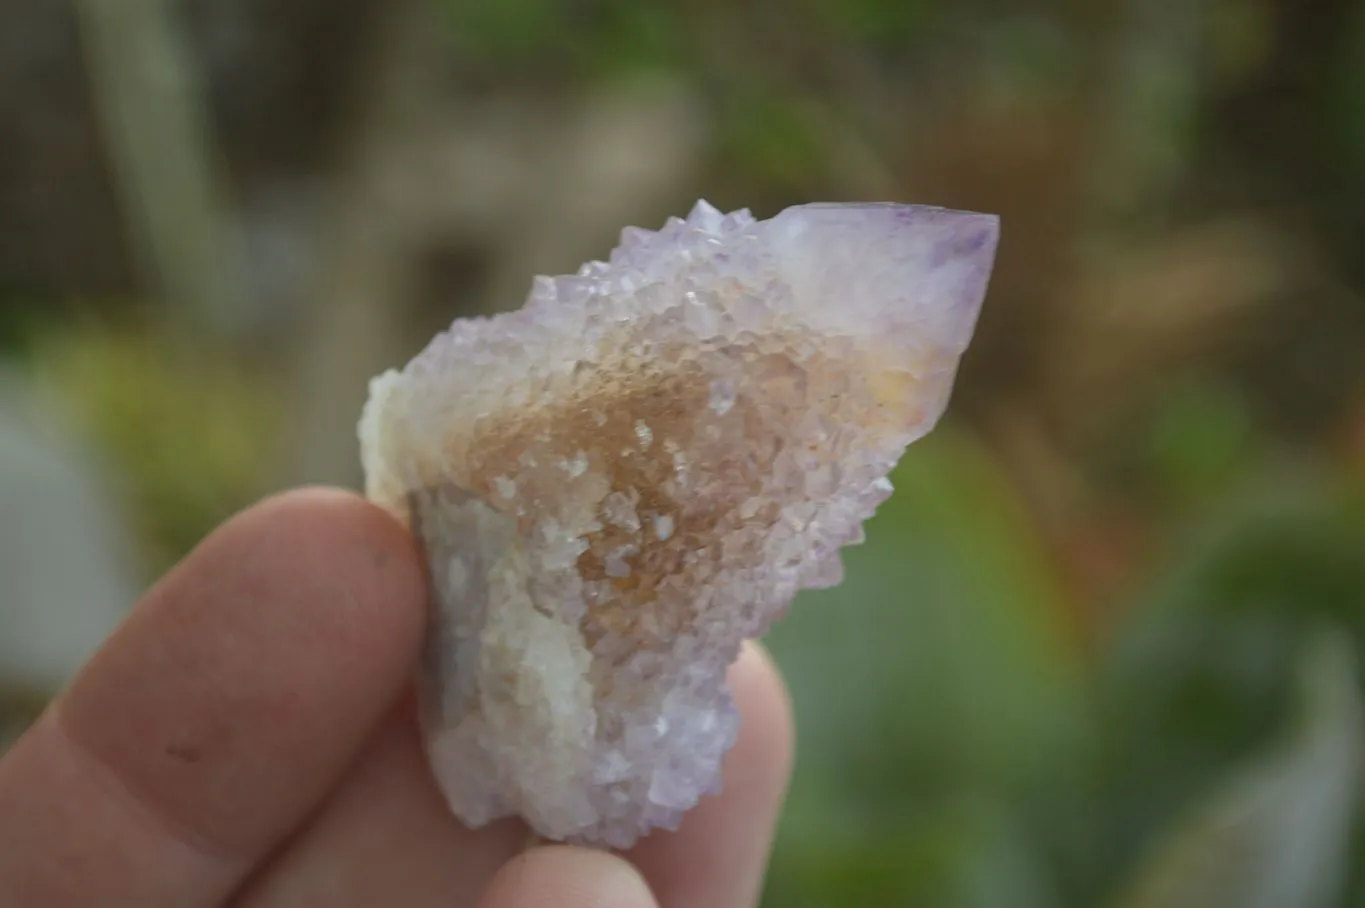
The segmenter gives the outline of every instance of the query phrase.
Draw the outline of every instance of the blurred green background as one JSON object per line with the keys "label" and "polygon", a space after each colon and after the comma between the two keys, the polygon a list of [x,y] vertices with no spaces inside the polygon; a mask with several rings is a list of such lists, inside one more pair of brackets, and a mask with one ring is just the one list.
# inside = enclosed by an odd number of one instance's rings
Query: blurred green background
{"label": "blurred green background", "polygon": [[607,252],[622,225],[655,226],[700,198],[763,216],[810,199],[895,199],[998,212],[1004,221],[998,270],[948,418],[935,435],[911,449],[841,588],[805,596],[770,639],[794,690],[800,730],[798,769],[764,900],[772,908],[843,905],[1021,908],[1309,908],[1365,904],[1360,653],[1365,636],[1365,9],[1362,0],[725,0],[4,0],[0,30],[0,745],[21,730],[144,586],[226,515],[272,490],[303,482],[359,483],[354,426],[370,375],[406,359],[452,317],[518,305],[534,273],[562,273]]}

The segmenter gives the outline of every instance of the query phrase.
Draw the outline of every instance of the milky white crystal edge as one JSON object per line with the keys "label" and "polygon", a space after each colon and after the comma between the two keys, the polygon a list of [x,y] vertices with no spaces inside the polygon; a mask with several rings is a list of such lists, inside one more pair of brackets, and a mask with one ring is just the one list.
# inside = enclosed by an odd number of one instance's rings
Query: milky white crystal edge
{"label": "milky white crystal edge", "polygon": [[929,430],[942,413],[985,292],[999,227],[992,216],[900,205],[813,205],[788,209],[767,222],[698,204],[686,220],[673,219],[658,233],[628,228],[608,263],[588,263],[574,276],[537,279],[522,311],[457,322],[405,368],[376,377],[359,427],[368,496],[409,524],[427,549],[434,596],[420,691],[432,768],[453,810],[470,826],[517,814],[548,838],[626,847],[654,827],[673,828],[703,794],[718,789],[720,760],[734,741],[738,722],[723,678],[743,639],[761,635],[801,587],[833,585],[842,577],[837,548],[861,540],[861,523],[891,491],[886,475],[909,443]]}

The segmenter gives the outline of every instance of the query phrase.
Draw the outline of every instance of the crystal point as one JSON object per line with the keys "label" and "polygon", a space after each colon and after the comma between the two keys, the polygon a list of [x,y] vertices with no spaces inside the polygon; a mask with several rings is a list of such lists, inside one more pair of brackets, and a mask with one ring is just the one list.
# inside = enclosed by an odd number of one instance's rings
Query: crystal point
{"label": "crystal point", "polygon": [[359,427],[368,496],[411,526],[429,556],[432,603],[419,692],[431,766],[454,813],[471,826],[518,814],[547,838],[625,848],[653,828],[676,828],[686,810],[719,787],[719,767],[739,728],[724,676],[745,638],[761,635],[801,587],[836,585],[842,576],[838,547],[861,540],[861,524],[890,492],[887,474],[910,443],[931,429],[946,405],[959,358],[971,337],[993,262],[999,224],[994,216],[899,204],[825,204],[791,207],[766,222],[699,202],[685,220],[672,218],[659,233],[628,228],[609,264],[589,263],[575,277],[537,279],[525,309],[496,317],[458,321],[405,367],[376,377]]}

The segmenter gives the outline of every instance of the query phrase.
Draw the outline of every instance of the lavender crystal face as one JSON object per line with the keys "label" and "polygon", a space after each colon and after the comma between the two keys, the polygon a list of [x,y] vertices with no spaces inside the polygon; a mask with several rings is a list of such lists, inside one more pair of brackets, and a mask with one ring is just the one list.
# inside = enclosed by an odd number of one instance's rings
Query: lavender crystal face
{"label": "lavender crystal face", "polygon": [[806,205],[757,223],[744,210],[727,216],[700,202],[686,220],[672,219],[657,233],[628,228],[609,262],[586,264],[575,277],[537,278],[525,308],[496,317],[458,321],[405,368],[376,378],[359,428],[369,496],[410,525],[428,553],[434,602],[420,689],[431,766],[454,812],[471,827],[518,814],[545,838],[626,847],[654,827],[674,828],[702,795],[718,790],[721,759],[736,738],[738,721],[724,678],[744,639],[762,635],[801,588],[831,586],[842,578],[838,548],[862,540],[862,523],[892,491],[886,476],[910,443],[931,429],[946,405],[958,362],[971,336],[993,261],[999,224],[993,216],[901,205]]}

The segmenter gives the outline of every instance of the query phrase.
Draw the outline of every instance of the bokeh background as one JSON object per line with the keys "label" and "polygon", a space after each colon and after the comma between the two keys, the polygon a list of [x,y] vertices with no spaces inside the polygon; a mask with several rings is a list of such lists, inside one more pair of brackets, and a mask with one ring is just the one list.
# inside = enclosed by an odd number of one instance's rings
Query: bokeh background
{"label": "bokeh background", "polygon": [[765,898],[771,908],[860,905],[954,908],[1316,908],[1365,904],[1361,658],[1365,623],[1365,1],[1351,0],[357,0],[5,0],[0,1],[0,743],[18,733],[145,586],[226,515],[270,491],[302,482],[359,483],[354,427],[369,375],[405,360],[452,317],[518,305],[535,273],[561,273],[607,253],[622,225],[656,226],[700,197],[762,216],[810,199],[891,199],[999,212],[1005,225],[998,270],[947,421],[908,455],[841,588],[805,597],[770,639],[795,691],[800,759]]}

